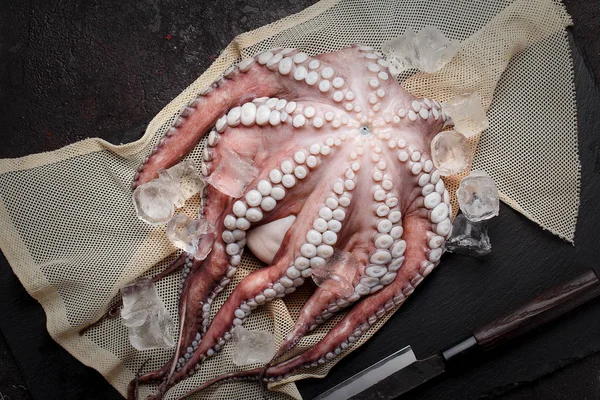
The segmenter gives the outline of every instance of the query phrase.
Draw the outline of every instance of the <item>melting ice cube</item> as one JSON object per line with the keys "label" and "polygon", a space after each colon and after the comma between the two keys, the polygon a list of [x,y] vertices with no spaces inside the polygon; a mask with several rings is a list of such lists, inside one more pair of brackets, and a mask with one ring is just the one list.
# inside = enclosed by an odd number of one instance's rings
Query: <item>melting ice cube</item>
{"label": "melting ice cube", "polygon": [[464,135],[468,138],[480,133],[489,127],[489,121],[481,102],[481,98],[478,93],[471,93],[455,97],[443,105],[444,111],[449,114],[454,124],[455,129]]}
{"label": "melting ice cube", "polygon": [[243,158],[235,152],[223,146],[220,153],[221,159],[216,168],[205,181],[221,192],[235,198],[240,198],[251,181],[255,179],[259,172],[257,168],[252,165],[251,162]]}
{"label": "melting ice cube", "polygon": [[454,221],[451,236],[446,242],[445,246],[447,251],[453,253],[464,254],[476,257],[481,256],[485,256],[491,252],[491,246],[486,221],[476,222],[469,221],[463,214],[458,214]]}
{"label": "melting ice cube", "polygon": [[155,225],[167,222],[172,216],[174,212],[174,203],[178,195],[177,191],[169,183],[165,184],[162,180],[158,179],[139,186],[133,191],[133,201],[138,217],[147,223]]}
{"label": "melting ice cube", "polygon": [[166,223],[173,215],[174,211],[174,207],[182,207],[187,199],[202,190],[204,183],[200,175],[191,161],[185,161],[166,170],[162,170],[158,172],[159,177],[145,184],[141,185],[134,190],[132,198],[138,217],[149,224],[156,225]]}
{"label": "melting ice cube", "polygon": [[[216,231],[213,225],[203,219],[197,220],[193,220],[182,214],[177,214],[168,222],[166,231],[167,237],[173,245],[181,249],[190,254],[194,254],[196,259],[199,260],[205,259],[212,246],[198,246],[201,239],[206,235],[216,236]],[[210,240],[211,245],[214,240]]]}
{"label": "melting ice cube", "polygon": [[234,333],[234,339],[236,344],[236,348],[233,355],[233,363],[239,366],[243,366],[258,363],[264,364],[270,361],[275,354],[274,335],[268,332],[258,331],[251,331],[246,329],[242,326],[236,326]]}
{"label": "melting ice cube", "polygon": [[354,291],[352,282],[360,263],[357,257],[348,252],[336,250],[333,256],[322,266],[316,266],[312,268],[312,279],[318,286],[335,294],[342,297],[348,297],[352,295]]}
{"label": "melting ice cube", "polygon": [[408,28],[404,34],[393,40],[383,43],[382,48],[390,65],[390,71],[394,74],[399,74],[404,71],[415,68],[429,73],[438,71],[446,65],[456,54],[460,48],[460,42],[447,39],[437,27],[429,26],[422,29],[416,34],[412,29]]}
{"label": "melting ice cube", "polygon": [[195,167],[193,162],[189,160],[186,160],[170,168],[165,171],[171,179],[177,183],[179,191],[183,201],[178,207],[184,206],[182,203],[201,191],[204,187],[204,180],[198,171]]}
{"label": "melting ice cube", "polygon": [[483,171],[472,171],[471,174],[462,180],[457,191],[457,196],[460,208],[468,219],[475,222],[489,219],[499,214],[499,197],[498,190],[493,180]]}
{"label": "melting ice cube", "polygon": [[121,316],[123,324],[128,327],[130,343],[138,350],[144,350],[160,348],[169,348],[175,346],[173,335],[175,327],[172,319],[168,313],[163,302],[158,295],[155,285],[150,278],[142,278],[122,288],[121,292],[123,300],[123,307],[121,311]]}
{"label": "melting ice cube", "polygon": [[447,176],[457,174],[465,171],[470,167],[472,160],[472,156],[469,145],[465,137],[461,134],[452,130],[439,132],[431,142],[431,153],[434,165],[440,172],[441,176]]}

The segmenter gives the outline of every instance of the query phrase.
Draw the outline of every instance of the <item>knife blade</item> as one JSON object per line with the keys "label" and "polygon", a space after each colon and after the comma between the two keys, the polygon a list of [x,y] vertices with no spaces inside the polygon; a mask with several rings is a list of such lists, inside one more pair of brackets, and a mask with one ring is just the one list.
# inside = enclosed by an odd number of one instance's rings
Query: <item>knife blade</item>
{"label": "knife blade", "polygon": [[444,373],[449,362],[478,348],[485,351],[491,349],[508,340],[526,333],[554,319],[600,295],[600,282],[594,270],[590,269],[571,280],[548,290],[538,297],[507,314],[474,331],[472,335],[447,349],[422,360],[418,360],[411,347],[407,346],[365,369],[316,397],[315,400],[342,400],[393,399],[411,390]]}
{"label": "knife blade", "polygon": [[393,399],[403,393],[443,373],[445,369],[445,363],[440,354],[424,360],[417,359],[410,345],[405,347],[362,371],[336,386],[316,397],[315,400],[370,399]]}

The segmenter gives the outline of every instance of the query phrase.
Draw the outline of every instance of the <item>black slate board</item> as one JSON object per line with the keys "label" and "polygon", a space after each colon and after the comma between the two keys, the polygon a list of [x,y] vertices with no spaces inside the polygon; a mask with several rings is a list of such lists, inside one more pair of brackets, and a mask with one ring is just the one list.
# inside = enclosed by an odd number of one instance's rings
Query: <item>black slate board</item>
{"label": "black slate board", "polygon": [[[269,1],[227,1],[189,7],[185,1],[177,0],[168,4],[141,4],[66,1],[57,6],[44,2],[0,4],[0,85],[1,157],[13,157],[56,148],[87,136],[101,136],[115,143],[138,139],[144,129],[127,129],[136,121],[147,120],[211,63],[211,59],[237,34],[265,24],[310,5],[313,1],[283,3],[268,6]],[[566,1],[569,11],[579,18],[586,30],[574,29],[582,182],[581,207],[575,249],[505,206],[489,226],[494,251],[484,262],[447,254],[442,265],[375,337],[333,369],[326,380],[308,380],[298,384],[306,399],[409,343],[420,358],[453,343],[475,328],[597,262],[596,247],[600,210],[595,199],[600,198],[600,126],[596,116],[600,101],[596,82],[599,54],[597,42],[599,3]],[[0,372],[0,395],[15,399],[118,399],[120,395],[93,369],[83,366],[53,341],[45,330],[45,317],[38,303],[27,295],[2,256],[0,272],[0,329],[20,371]],[[423,399],[466,399],[494,396],[554,370],[571,361],[600,350],[600,301],[592,302],[554,324],[455,371],[406,398]],[[584,370],[590,378],[585,388],[572,384],[546,398],[595,398],[600,389],[596,371]],[[13,365],[10,356],[3,351],[0,366]],[[190,32],[187,26],[199,26],[202,31]],[[585,63],[595,67],[595,72],[587,70]],[[225,25],[234,27],[230,30],[216,29]],[[583,58],[577,46],[583,45]],[[191,43],[203,43],[200,49]],[[28,391],[17,385],[24,383]]]}

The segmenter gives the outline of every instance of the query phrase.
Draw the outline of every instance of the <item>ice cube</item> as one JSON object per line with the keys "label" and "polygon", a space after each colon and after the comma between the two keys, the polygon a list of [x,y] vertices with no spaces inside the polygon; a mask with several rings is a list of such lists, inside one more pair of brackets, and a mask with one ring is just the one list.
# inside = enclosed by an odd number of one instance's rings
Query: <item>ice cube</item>
{"label": "ice cube", "polygon": [[252,165],[252,161],[242,158],[239,154],[223,146],[220,153],[221,159],[216,168],[205,181],[221,192],[235,198],[240,198],[243,194],[249,183],[258,176],[258,169]]}
{"label": "ice cube", "polygon": [[158,295],[155,285],[150,278],[140,278],[134,282],[121,288],[121,292],[123,300],[123,306],[121,312],[121,316],[123,324],[128,327],[129,337],[131,345],[138,350],[144,350],[162,348],[170,348],[175,346],[174,338],[174,333],[175,327],[172,319],[168,313],[163,302]]}
{"label": "ice cube", "polygon": [[394,74],[399,74],[404,71],[415,68],[430,73],[438,71],[444,67],[457,53],[460,48],[460,42],[447,39],[444,35],[438,28],[431,26],[427,26],[420,30],[417,34],[409,27],[404,34],[395,39],[382,44],[382,50],[386,54],[386,58],[390,65],[390,71]]}
{"label": "ice cube", "polygon": [[334,254],[324,265],[312,268],[312,279],[318,286],[341,297],[350,297],[354,292],[353,279],[360,264],[358,258],[351,253],[339,250],[335,250]]}
{"label": "ice cube", "polygon": [[138,186],[134,191],[132,197],[136,212],[138,217],[149,224],[156,225],[167,222],[173,215],[174,211],[174,202],[178,195],[178,191],[174,186],[159,179],[156,179],[145,184]]}
{"label": "ice cube", "polygon": [[189,161],[185,161],[165,170],[158,171],[159,177],[145,184],[141,185],[135,189],[132,197],[138,217],[149,224],[157,225],[165,223],[173,216],[174,211],[174,207],[182,207],[187,199],[200,191],[204,186],[204,181],[194,166],[193,162]]}
{"label": "ice cube", "polygon": [[484,108],[481,102],[481,98],[478,93],[471,93],[455,97],[443,105],[443,109],[451,118],[454,124],[454,128],[468,138],[480,133],[489,127],[489,122]]}
{"label": "ice cube", "polygon": [[469,220],[462,214],[458,214],[454,221],[451,236],[446,242],[445,246],[447,251],[453,253],[470,255],[474,257],[485,256],[491,252],[491,246],[487,226],[487,221],[474,222]]}
{"label": "ice cube", "polygon": [[[166,173],[175,181],[179,183],[179,190],[184,202],[201,191],[204,187],[204,180],[192,161],[186,160],[166,170]],[[179,207],[183,206],[182,203]]]}
{"label": "ice cube", "polygon": [[446,38],[444,34],[437,27],[427,26],[419,31],[416,36],[417,40],[416,47],[418,51],[420,65],[419,69],[426,72],[434,72],[438,71],[446,65],[458,52],[460,48],[460,42]]}
{"label": "ice cube", "polygon": [[234,339],[236,346],[233,355],[233,362],[238,366],[243,366],[257,363],[264,364],[269,362],[275,354],[274,336],[270,332],[258,331],[251,331],[239,325],[234,329]]}
{"label": "ice cube", "polygon": [[489,219],[499,214],[499,197],[498,190],[493,180],[483,171],[472,171],[470,175],[464,178],[461,182],[457,191],[457,196],[460,208],[468,219],[475,222]]}
{"label": "ice cube", "polygon": [[416,38],[416,34],[411,28],[407,28],[405,33],[396,38],[382,44],[382,50],[386,55],[386,59],[389,64],[389,69],[391,73],[397,75],[404,71],[414,68],[418,68],[418,63],[415,46]]}
{"label": "ice cube", "polygon": [[442,176],[447,176],[457,174],[466,171],[470,167],[472,160],[472,156],[469,145],[465,137],[461,134],[453,130],[439,132],[431,142],[431,153],[433,162],[435,166],[439,171]]}
{"label": "ice cube", "polygon": [[[216,231],[213,225],[202,219],[196,220],[191,219],[185,215],[181,214],[177,214],[171,218],[167,225],[166,233],[168,238],[172,244],[188,253],[193,254],[197,260],[203,260],[208,254],[206,248],[209,253],[212,246],[204,246],[198,247],[200,240],[206,235],[216,236]],[[213,239],[211,243],[215,240]]]}

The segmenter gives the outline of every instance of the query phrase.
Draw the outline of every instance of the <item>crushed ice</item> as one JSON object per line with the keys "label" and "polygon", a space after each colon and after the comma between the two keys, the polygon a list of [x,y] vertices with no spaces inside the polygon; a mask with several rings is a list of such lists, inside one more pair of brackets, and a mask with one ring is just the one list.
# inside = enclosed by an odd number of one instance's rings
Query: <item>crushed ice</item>
{"label": "crushed ice", "polygon": [[382,51],[386,54],[386,58],[389,63],[390,72],[395,75],[411,69],[416,69],[430,73],[439,71],[456,55],[460,48],[460,42],[455,40],[449,40],[438,28],[431,26],[427,26],[416,33],[409,27],[403,35],[382,44]]}
{"label": "crushed ice", "polygon": [[257,363],[264,364],[269,362],[275,354],[275,344],[274,335],[269,332],[248,330],[242,326],[237,325],[233,334],[235,346],[236,346],[233,355],[233,362],[238,366],[243,366]]}
{"label": "crushed ice", "polygon": [[457,196],[459,204],[461,210],[469,220],[475,222],[489,219],[499,214],[499,194],[495,182],[483,171],[472,171],[471,174],[462,180],[457,191]]}
{"label": "crushed ice", "polygon": [[259,170],[253,164],[251,160],[247,160],[232,150],[222,146],[220,153],[221,159],[216,168],[205,181],[221,192],[235,198],[239,198],[243,195],[248,185],[258,176]]}
{"label": "crushed ice", "polygon": [[476,257],[485,256],[491,252],[491,244],[488,234],[487,221],[474,222],[469,220],[462,214],[458,214],[453,223],[452,232],[451,236],[446,242],[445,247],[448,252],[468,255]]}
{"label": "crushed ice", "polygon": [[354,293],[353,279],[360,264],[358,258],[351,253],[339,250],[335,250],[334,254],[324,265],[312,267],[312,279],[318,286],[337,295],[345,298],[350,296]]}
{"label": "crushed ice", "polygon": [[439,171],[442,176],[448,176],[460,173],[466,171],[471,167],[472,157],[469,144],[463,135],[453,130],[439,132],[431,142],[431,154],[434,165]]}
{"label": "crushed ice", "polygon": [[469,138],[478,134],[489,127],[489,122],[479,94],[475,92],[457,96],[442,105],[444,112],[448,114],[454,124],[454,129],[462,134],[466,137]]}
{"label": "crushed ice", "polygon": [[176,191],[178,195],[174,204],[178,207],[182,207],[187,200],[202,190],[205,184],[203,179],[199,172],[195,167],[193,162],[189,160],[186,160],[166,170],[162,170],[158,172],[160,179],[162,179],[166,182],[168,181],[177,189]]}
{"label": "crushed ice", "polygon": [[445,245],[447,251],[454,253],[464,254],[476,257],[488,255],[491,251],[491,245],[488,233],[487,220],[499,215],[499,194],[495,182],[483,171],[473,171],[462,180],[457,191],[457,197],[462,214],[457,215],[453,223],[452,233]]}
{"label": "crushed ice", "polygon": [[196,260],[203,260],[208,254],[213,246],[202,246],[198,248],[202,238],[208,235],[211,236],[210,244],[212,244],[216,235],[216,230],[214,226],[208,222],[202,219],[191,219],[185,215],[181,214],[177,214],[170,219],[167,225],[166,233],[167,237],[174,246],[188,253],[193,254]]}
{"label": "crushed ice", "polygon": [[150,278],[141,278],[121,288],[121,292],[123,300],[123,306],[121,312],[121,318],[124,325],[128,327],[129,339],[132,346],[138,350],[145,350],[161,348],[170,348],[175,346],[173,335],[175,330],[174,322],[167,311],[163,302],[158,295],[155,285]]}
{"label": "crushed ice", "polygon": [[159,177],[145,184],[141,185],[134,190],[132,197],[136,212],[139,218],[148,223],[154,225],[159,225],[165,223],[170,220],[174,213],[175,207],[182,207],[186,200],[202,190],[204,186],[204,182],[201,176],[194,166],[193,162],[188,160],[180,163],[166,170],[159,171]]}

